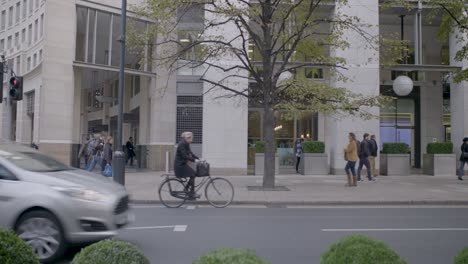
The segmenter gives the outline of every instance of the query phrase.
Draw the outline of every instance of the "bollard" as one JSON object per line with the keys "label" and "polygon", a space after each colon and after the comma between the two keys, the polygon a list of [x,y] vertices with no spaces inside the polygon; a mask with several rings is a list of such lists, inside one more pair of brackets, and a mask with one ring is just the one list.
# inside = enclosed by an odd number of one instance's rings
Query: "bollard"
{"label": "bollard", "polygon": [[169,174],[169,151],[166,151],[166,155],[165,166],[165,173],[168,174]]}
{"label": "bollard", "polygon": [[113,177],[114,181],[122,185],[125,185],[125,163],[126,165],[125,158],[125,153],[122,151],[116,151],[114,152],[112,168],[113,170]]}

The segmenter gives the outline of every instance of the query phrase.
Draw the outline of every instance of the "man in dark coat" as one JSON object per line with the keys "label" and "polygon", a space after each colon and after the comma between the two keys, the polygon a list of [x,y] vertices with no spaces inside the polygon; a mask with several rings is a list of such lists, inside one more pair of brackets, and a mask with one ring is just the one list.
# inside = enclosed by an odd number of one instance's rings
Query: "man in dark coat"
{"label": "man in dark coat", "polygon": [[369,160],[370,162],[372,174],[375,178],[376,177],[378,176],[375,164],[375,161],[378,155],[378,145],[375,139],[376,138],[375,135],[371,135],[371,139],[369,140],[370,152]]}
{"label": "man in dark coat", "polygon": [[371,181],[376,181],[374,180],[376,179],[371,176],[371,168],[370,163],[368,157],[369,157],[371,153],[370,152],[369,134],[365,133],[363,137],[363,141],[360,143],[360,147],[358,155],[359,157],[359,165],[357,174],[358,180],[358,181],[362,181],[361,176],[361,171],[364,165],[366,168],[367,172],[367,176],[370,182]]}
{"label": "man in dark coat", "polygon": [[196,174],[193,168],[188,164],[194,162],[199,159],[190,149],[190,145],[193,141],[193,132],[185,132],[182,134],[182,138],[177,147],[176,156],[175,154],[174,170],[176,177],[190,177],[189,184],[190,188],[190,192],[189,196],[192,198],[200,198],[201,195],[195,194],[195,180]]}
{"label": "man in dark coat", "polygon": [[133,139],[134,138],[130,137],[126,144],[127,156],[126,164],[130,159],[130,166],[133,166],[133,163],[135,155],[133,141]]}
{"label": "man in dark coat", "polygon": [[461,146],[461,153],[460,160],[459,158],[460,163],[458,171],[458,178],[459,180],[463,180],[464,172],[464,166],[466,162],[468,165],[468,137],[466,137],[463,139],[463,143]]}

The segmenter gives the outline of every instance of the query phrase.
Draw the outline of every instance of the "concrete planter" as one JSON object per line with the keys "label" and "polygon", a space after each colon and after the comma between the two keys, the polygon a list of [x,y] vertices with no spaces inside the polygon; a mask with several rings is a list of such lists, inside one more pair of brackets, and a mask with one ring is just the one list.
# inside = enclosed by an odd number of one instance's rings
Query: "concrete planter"
{"label": "concrete planter", "polygon": [[380,174],[388,176],[410,176],[410,154],[380,154]]}
{"label": "concrete planter", "polygon": [[300,173],[303,175],[325,175],[329,174],[328,159],[328,155],[325,153],[304,153],[300,163]]}
{"label": "concrete planter", "polygon": [[[255,156],[255,175],[259,176],[264,174],[264,166],[265,154],[263,153],[256,153]],[[278,155],[276,155],[275,160],[275,174],[278,175],[279,173],[279,159]]]}
{"label": "concrete planter", "polygon": [[423,170],[424,174],[436,176],[452,176],[456,175],[456,154],[423,154]]}

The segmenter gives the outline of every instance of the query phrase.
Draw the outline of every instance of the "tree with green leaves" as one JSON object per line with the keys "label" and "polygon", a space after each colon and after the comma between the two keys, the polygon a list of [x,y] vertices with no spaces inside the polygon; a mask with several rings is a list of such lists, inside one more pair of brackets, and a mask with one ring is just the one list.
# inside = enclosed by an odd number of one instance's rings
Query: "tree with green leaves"
{"label": "tree with green leaves", "polygon": [[[204,70],[201,80],[210,85],[208,92],[218,91],[223,98],[238,97],[248,100],[249,106],[262,107],[264,114],[263,122],[265,147],[265,158],[263,184],[263,188],[275,188],[275,154],[276,150],[275,129],[277,113],[285,113],[286,118],[305,112],[317,112],[336,115],[350,115],[366,118],[372,118],[370,108],[380,105],[382,97],[376,96],[365,96],[341,87],[335,87],[333,80],[342,82],[348,80],[342,72],[347,69],[345,59],[333,55],[333,50],[349,48],[350,43],[341,36],[348,30],[357,32],[369,49],[376,49],[379,45],[380,37],[369,33],[374,25],[366,25],[358,17],[346,15],[337,10],[336,6],[347,6],[348,0],[196,0],[148,0],[142,5],[131,7],[134,12],[153,21],[146,33],[140,33],[130,30],[128,35],[129,45],[144,45],[151,42],[155,51],[151,57],[157,66],[174,71],[181,67],[191,67]],[[193,28],[180,27],[185,16],[194,16],[195,10],[200,11],[199,24]],[[317,68],[325,69],[330,81],[317,81],[306,77]],[[249,85],[241,86],[236,84],[239,80],[248,81]],[[213,78],[213,72],[222,73],[223,78]]]}

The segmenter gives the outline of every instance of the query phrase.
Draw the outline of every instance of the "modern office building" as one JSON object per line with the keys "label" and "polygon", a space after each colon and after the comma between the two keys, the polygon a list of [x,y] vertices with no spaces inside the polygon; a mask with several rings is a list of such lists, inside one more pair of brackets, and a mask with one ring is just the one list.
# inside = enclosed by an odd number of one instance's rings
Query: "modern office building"
{"label": "modern office building", "polygon": [[[112,0],[89,1],[83,0],[0,0],[0,53],[4,54],[17,75],[24,76],[24,100],[13,103],[9,112],[4,102],[1,107],[0,137],[6,137],[6,114],[11,112],[11,134],[13,140],[25,143],[35,142],[44,151],[67,163],[76,165],[79,144],[89,136],[100,134],[116,136],[120,22],[120,1]],[[379,50],[363,50],[364,42],[350,30],[344,36],[351,40],[349,50],[334,50],[330,55],[347,58],[348,70],[342,73],[351,80],[345,83],[331,78],[326,68],[304,68],[294,72],[320,82],[325,82],[367,95],[396,95],[392,88],[393,80],[404,73],[413,79],[414,85],[412,92],[379,109],[372,109],[379,118],[365,121],[350,117],[340,118],[320,113],[307,113],[292,119],[283,119],[278,113],[276,134],[281,173],[288,173],[294,164],[292,149],[294,140],[301,137],[325,142],[331,173],[343,173],[344,162],[342,153],[347,141],[347,132],[354,132],[360,137],[366,132],[376,135],[378,142],[406,142],[411,148],[411,162],[414,167],[420,167],[427,143],[453,141],[457,152],[462,138],[468,135],[468,100],[468,83],[452,83],[450,72],[468,66],[468,60],[461,63],[454,61],[454,54],[461,45],[452,37],[444,41],[437,41],[440,20],[428,20],[429,8],[423,6],[410,12],[398,7],[379,10],[379,0],[349,0],[349,7],[339,9],[343,13],[360,17],[362,22],[374,25],[373,33],[389,36],[395,34],[408,42],[409,58],[403,64],[387,66],[380,61]],[[149,59],[154,51],[151,45],[127,49],[124,101],[124,140],[132,136],[138,146],[138,166],[164,170],[166,151],[172,153],[182,131],[193,131],[195,136],[193,149],[212,163],[213,172],[228,175],[249,175],[253,163],[251,145],[262,138],[262,110],[241,99],[217,99],[215,95],[207,92],[211,86],[199,80],[204,68],[182,67],[175,73],[159,67]],[[186,29],[178,35],[181,41],[190,41],[191,30],[196,32],[203,22],[201,9],[194,9],[182,18],[180,26]],[[141,20],[129,11],[129,18],[140,31],[148,30],[148,21]],[[330,5],[324,9],[331,17],[339,6]],[[245,80],[235,83],[236,89],[242,89],[250,84]],[[129,5],[136,4],[140,1],[130,0]],[[4,98],[8,91],[4,82]]]}

